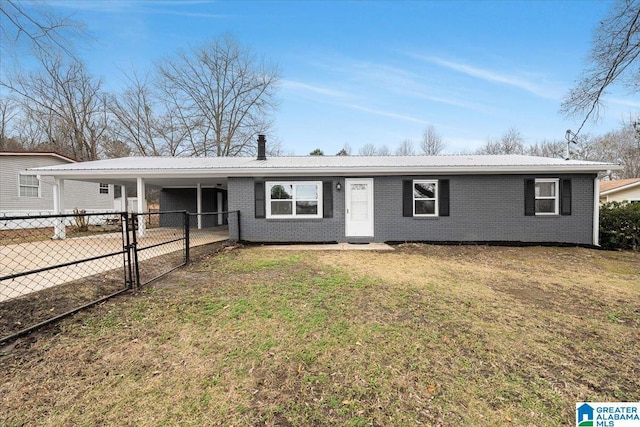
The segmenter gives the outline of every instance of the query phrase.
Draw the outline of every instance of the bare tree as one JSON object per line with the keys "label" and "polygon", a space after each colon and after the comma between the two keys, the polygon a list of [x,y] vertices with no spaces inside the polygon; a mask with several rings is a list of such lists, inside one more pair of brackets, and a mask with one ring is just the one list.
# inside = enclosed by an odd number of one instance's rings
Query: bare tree
{"label": "bare tree", "polygon": [[603,161],[618,163],[623,166],[623,170],[619,171],[613,172],[610,177],[616,179],[634,178],[640,176],[640,150],[638,146],[637,136],[633,124],[624,124],[622,128],[594,138],[584,138],[579,141],[576,149],[578,158],[586,160]]}
{"label": "bare tree", "polygon": [[158,86],[168,103],[167,107],[186,130],[192,155],[233,156],[251,153],[255,150],[255,135],[267,132],[272,125],[270,116],[276,107],[275,91],[279,76],[278,67],[270,66],[257,59],[252,50],[242,46],[233,38],[227,35],[200,47],[179,53],[174,57],[158,63]]}
{"label": "bare tree", "polygon": [[[147,75],[140,76],[135,70],[125,75],[127,86],[123,93],[118,96],[112,98],[109,107],[114,119],[113,125],[111,130],[113,139],[128,145],[137,153],[143,156],[159,156],[165,154],[172,154],[170,149],[167,153],[163,148],[161,136],[172,136],[172,133],[157,129],[161,124],[155,115],[157,107],[154,102]],[[173,130],[174,124],[170,117],[160,122]]]}
{"label": "bare tree", "polygon": [[438,134],[433,125],[429,125],[425,130],[423,134],[423,138],[420,144],[421,151],[425,155],[437,155],[441,154],[445,147],[442,137]]}
{"label": "bare tree", "polygon": [[368,143],[370,144],[366,144],[359,149],[358,154],[362,156],[373,156],[377,155],[377,150],[375,146],[375,145]]}
{"label": "bare tree", "polygon": [[499,139],[495,140],[490,139],[480,148],[476,152],[476,154],[487,155],[501,155],[524,154],[525,152],[524,140],[519,130],[512,127],[505,132]]}
{"label": "bare tree", "polygon": [[412,141],[408,139],[404,139],[397,148],[395,154],[398,156],[413,156],[416,154],[414,148],[413,141]]}
{"label": "bare tree", "polygon": [[102,82],[88,74],[83,64],[75,60],[65,61],[59,56],[48,54],[38,56],[42,70],[29,74],[17,74],[6,82],[0,82],[0,84],[16,93],[25,114],[47,137],[46,146],[79,160],[93,160],[98,158],[99,144],[103,137],[107,127],[106,95],[101,92]]}
{"label": "bare tree", "polygon": [[589,67],[585,70],[581,79],[565,98],[561,107],[561,112],[568,116],[581,116],[583,120],[576,134],[580,132],[588,120],[593,116],[597,119],[602,105],[602,98],[608,87],[617,82],[625,84],[634,93],[640,91],[640,68],[638,64],[640,57],[640,0],[617,0],[613,5],[609,16],[602,20],[594,35],[591,52],[588,59]]}
{"label": "bare tree", "polygon": [[73,41],[83,34],[82,26],[68,17],[60,16],[54,13],[42,2],[38,2],[14,0],[1,0],[0,5],[0,15],[3,19],[0,28],[0,51],[5,58],[9,53],[9,49],[16,49],[20,46],[28,47],[30,51],[35,51],[45,55],[51,52],[57,52],[61,50],[67,54],[73,56],[70,47]]}
{"label": "bare tree", "polygon": [[17,137],[23,150],[34,150],[38,149],[41,143],[46,140],[46,136],[42,129],[31,116],[31,112],[28,110],[23,110],[21,115],[18,118],[16,127],[17,133]]}
{"label": "bare tree", "polygon": [[351,155],[352,151],[351,146],[347,143],[345,143],[343,147],[336,155],[339,156],[347,156]]}
{"label": "bare tree", "polygon": [[380,156],[390,156],[391,154],[389,147],[387,145],[383,145],[378,148],[377,149],[377,155]]}
{"label": "bare tree", "polygon": [[18,113],[18,106],[15,100],[9,97],[0,96],[0,150],[15,149],[17,144],[10,135],[12,122],[14,122]]}
{"label": "bare tree", "polygon": [[565,158],[566,152],[566,141],[556,140],[549,141],[545,140],[543,141],[529,146],[526,151],[528,155],[544,157],[555,158]]}
{"label": "bare tree", "polygon": [[110,139],[106,139],[101,145],[102,155],[106,158],[118,158],[131,156],[133,154],[130,146],[122,141]]}

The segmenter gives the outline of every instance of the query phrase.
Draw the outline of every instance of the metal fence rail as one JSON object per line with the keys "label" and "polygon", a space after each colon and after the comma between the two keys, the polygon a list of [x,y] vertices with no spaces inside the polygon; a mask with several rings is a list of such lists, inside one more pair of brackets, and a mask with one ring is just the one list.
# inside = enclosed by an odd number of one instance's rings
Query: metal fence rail
{"label": "metal fence rail", "polygon": [[78,308],[122,292],[131,287],[133,277],[130,268],[127,231],[128,217],[122,213],[89,213],[79,212],[78,214],[11,217],[0,218],[0,337],[22,331],[25,327],[64,315]]}
{"label": "metal fence rail", "polygon": [[188,228],[185,224],[188,218],[187,211],[169,211],[163,212],[132,214],[133,226],[138,232],[132,234],[132,238],[136,283],[140,285],[144,285],[186,264],[188,255]]}
{"label": "metal fence rail", "polygon": [[[123,212],[11,217],[0,217],[0,343],[24,334],[36,328],[121,293],[148,283],[187,263],[193,251],[206,252],[209,244],[229,240],[240,240],[240,211],[213,212],[194,214],[183,211],[128,214]],[[230,217],[233,221],[236,236],[229,236],[228,226]]]}

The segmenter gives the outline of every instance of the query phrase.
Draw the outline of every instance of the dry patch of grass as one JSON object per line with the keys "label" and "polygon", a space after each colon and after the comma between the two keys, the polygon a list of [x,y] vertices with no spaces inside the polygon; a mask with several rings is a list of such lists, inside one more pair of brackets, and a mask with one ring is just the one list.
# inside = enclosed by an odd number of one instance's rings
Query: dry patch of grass
{"label": "dry patch of grass", "polygon": [[0,359],[1,421],[9,425],[279,425],[284,426],[329,425],[374,426],[399,425],[565,425],[573,423],[575,401],[640,400],[640,254],[577,249],[402,245],[396,252],[287,252],[241,249],[206,258],[174,273],[136,295],[115,300],[59,324],[56,328],[19,342]]}

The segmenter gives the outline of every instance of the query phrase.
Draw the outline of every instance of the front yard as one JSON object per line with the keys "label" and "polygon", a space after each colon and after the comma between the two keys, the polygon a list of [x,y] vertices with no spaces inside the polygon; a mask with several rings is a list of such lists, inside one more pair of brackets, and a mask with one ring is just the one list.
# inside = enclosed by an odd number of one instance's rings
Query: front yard
{"label": "front yard", "polygon": [[572,248],[516,248],[473,246],[438,246],[407,244],[392,252],[289,252],[247,247],[207,257],[173,273],[134,295],[125,295],[0,349],[0,425],[170,425],[273,426],[345,425],[350,426],[573,425],[577,401],[640,401],[640,254]]}

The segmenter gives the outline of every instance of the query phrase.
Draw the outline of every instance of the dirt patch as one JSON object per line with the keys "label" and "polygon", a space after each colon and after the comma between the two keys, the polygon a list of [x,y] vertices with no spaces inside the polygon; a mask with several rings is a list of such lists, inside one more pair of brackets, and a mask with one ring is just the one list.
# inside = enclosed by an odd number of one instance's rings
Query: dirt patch
{"label": "dirt patch", "polygon": [[[203,253],[200,259],[140,290],[85,311],[9,348],[0,359],[1,423],[57,425],[90,424],[172,425],[187,421],[195,425],[420,425],[443,426],[472,425],[571,425],[576,400],[633,401],[640,399],[638,330],[617,320],[637,321],[632,312],[640,306],[640,256],[569,248],[505,248],[410,245],[391,252],[290,252],[245,248]],[[580,301],[588,302],[579,313]]]}
{"label": "dirt patch", "polygon": [[[121,269],[115,269],[49,288],[6,301],[0,302],[0,338],[5,337],[63,314],[127,288],[125,280],[124,264]],[[140,262],[140,277],[143,284],[184,264],[184,251],[178,251],[174,253],[148,259]],[[190,249],[190,255],[193,262],[197,262],[213,255],[226,246],[226,242],[219,242]]]}

